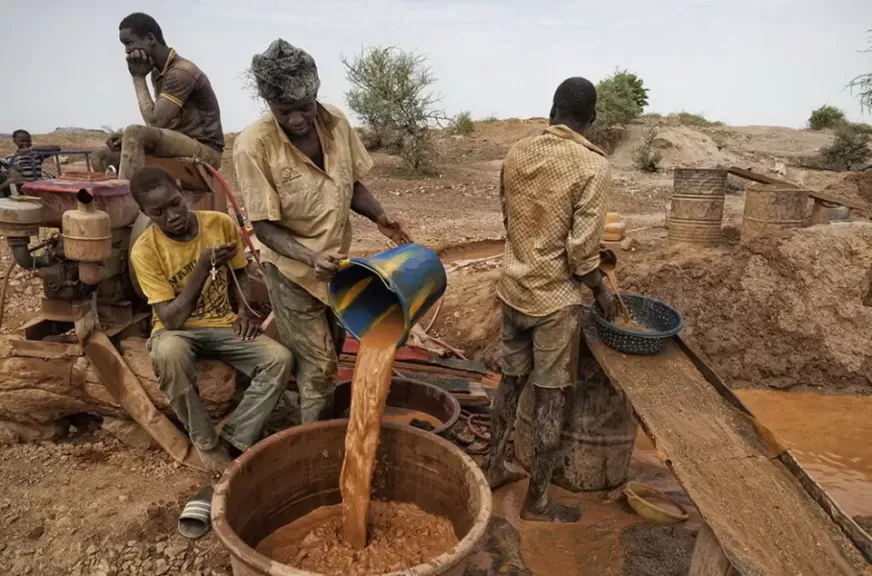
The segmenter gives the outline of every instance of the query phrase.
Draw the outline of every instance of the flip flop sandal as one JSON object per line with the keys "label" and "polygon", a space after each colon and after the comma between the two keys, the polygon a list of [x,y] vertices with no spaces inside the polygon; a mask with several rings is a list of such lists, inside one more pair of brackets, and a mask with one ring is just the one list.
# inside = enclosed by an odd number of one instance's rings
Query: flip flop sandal
{"label": "flip flop sandal", "polygon": [[185,506],[178,520],[178,530],[181,535],[190,539],[197,539],[209,532],[211,525],[211,502],[213,494],[213,488],[210,484],[200,489],[200,490]]}

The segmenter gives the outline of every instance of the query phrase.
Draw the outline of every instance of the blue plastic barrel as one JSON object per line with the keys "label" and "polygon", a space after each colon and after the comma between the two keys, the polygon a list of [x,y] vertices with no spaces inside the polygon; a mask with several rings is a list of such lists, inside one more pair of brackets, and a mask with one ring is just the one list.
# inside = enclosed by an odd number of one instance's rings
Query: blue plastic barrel
{"label": "blue plastic barrel", "polygon": [[329,285],[329,303],[348,332],[360,340],[372,326],[397,306],[402,310],[405,330],[396,345],[403,346],[412,327],[445,292],[447,280],[445,270],[437,254],[428,248],[414,244],[407,244],[367,258],[352,258],[340,262],[338,271]]}

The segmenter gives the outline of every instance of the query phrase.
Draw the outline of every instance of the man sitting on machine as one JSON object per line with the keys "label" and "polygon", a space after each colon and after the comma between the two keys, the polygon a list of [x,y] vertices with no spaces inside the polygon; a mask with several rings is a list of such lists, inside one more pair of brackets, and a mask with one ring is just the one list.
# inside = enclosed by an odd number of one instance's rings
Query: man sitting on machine
{"label": "man sitting on machine", "polygon": [[[137,240],[131,251],[130,261],[141,289],[153,309],[153,331],[147,346],[153,369],[172,409],[186,428],[206,467],[217,475],[229,464],[230,459],[256,442],[287,383],[292,366],[292,355],[286,348],[261,333],[247,304],[249,279],[245,270],[246,262],[238,230],[230,216],[219,212],[190,210],[171,175],[159,167],[145,167],[134,175],[130,183],[131,193],[142,211],[154,223]],[[222,360],[252,380],[240,403],[218,435],[198,395],[195,357],[208,357]],[[237,288],[236,313],[231,307],[229,283],[231,279]]]}
{"label": "man sitting on machine", "polygon": [[[224,141],[218,101],[207,77],[195,64],[179,56],[174,49],[167,46],[160,27],[151,16],[141,13],[133,13],[122,20],[119,26],[119,39],[126,49],[128,69],[132,77],[141,114],[146,125],[131,125],[126,128],[121,139],[121,151],[119,178],[128,180],[146,164],[146,155],[164,158],[197,158],[217,168],[220,164]],[[150,74],[155,96],[150,93],[146,78]]]}

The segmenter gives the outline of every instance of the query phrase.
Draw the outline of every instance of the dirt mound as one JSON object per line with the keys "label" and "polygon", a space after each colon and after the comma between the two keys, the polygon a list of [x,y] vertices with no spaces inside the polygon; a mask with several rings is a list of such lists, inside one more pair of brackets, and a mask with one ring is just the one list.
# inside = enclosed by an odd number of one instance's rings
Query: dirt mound
{"label": "dirt mound", "polygon": [[[738,155],[722,147],[707,133],[686,126],[663,126],[657,129],[657,135],[651,147],[662,155],[661,167],[667,169],[678,167],[707,168],[734,165],[738,160]],[[618,168],[632,168],[634,164],[633,157],[636,149],[641,145],[649,127],[641,125],[632,125],[628,131],[626,138],[614,151],[611,157],[612,164]]]}
{"label": "dirt mound", "polygon": [[872,393],[872,351],[867,344],[872,338],[872,310],[860,302],[868,286],[867,274],[872,267],[872,223],[854,222],[809,228],[763,238],[736,248],[731,254],[713,253],[666,261],[646,271],[625,270],[621,285],[625,290],[649,294],[673,305],[683,314],[686,322],[685,335],[709,357],[728,382],[735,387],[812,388],[835,392]]}
{"label": "dirt mound", "polygon": [[824,188],[822,191],[831,196],[848,200],[863,202],[872,205],[872,171],[848,173],[837,181]]}
{"label": "dirt mound", "polygon": [[[645,293],[673,305],[683,314],[686,324],[684,335],[713,362],[721,375],[734,387],[796,388],[872,394],[872,310],[860,302],[867,289],[872,268],[872,222],[844,222],[793,231],[731,248],[693,250],[676,246],[666,246],[655,251],[625,256],[618,271],[623,291]],[[452,273],[442,316],[437,326],[447,339],[493,367],[498,367],[501,318],[495,292],[500,267],[494,262],[483,268],[472,267]]]}

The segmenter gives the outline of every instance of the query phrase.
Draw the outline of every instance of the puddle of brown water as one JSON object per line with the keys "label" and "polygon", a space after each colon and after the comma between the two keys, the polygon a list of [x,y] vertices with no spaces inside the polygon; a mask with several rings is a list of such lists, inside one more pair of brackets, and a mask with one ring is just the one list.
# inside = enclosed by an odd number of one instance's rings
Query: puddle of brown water
{"label": "puddle of brown water", "polygon": [[[622,533],[625,529],[645,523],[627,504],[622,494],[616,502],[606,501],[608,496],[617,496],[617,492],[572,493],[555,486],[550,487],[550,496],[561,503],[581,505],[583,512],[581,520],[574,524],[552,524],[523,521],[519,516],[528,485],[526,480],[502,488],[494,492],[494,513],[508,520],[520,533],[523,560],[534,575],[599,576],[621,575],[625,573],[624,558],[625,553]],[[637,437],[630,477],[655,488],[684,504],[691,513],[691,519],[679,525],[689,529],[699,528],[700,520],[693,505],[669,470],[659,461],[648,438],[641,431]]]}
{"label": "puddle of brown water", "polygon": [[600,501],[602,493],[574,494],[552,486],[550,494],[561,503],[581,505],[583,510],[582,519],[577,523],[563,525],[523,521],[519,516],[528,485],[526,480],[502,488],[494,492],[494,513],[506,519],[517,529],[521,536],[522,554],[526,566],[536,575],[564,575],[568,576],[600,574],[604,576],[622,574],[623,554],[621,531],[625,528],[643,522],[640,518],[617,504],[604,504]]}
{"label": "puddle of brown water", "polygon": [[763,425],[773,432],[782,444],[789,448],[802,465],[849,515],[872,516],[872,397],[846,396],[830,396],[807,392],[790,392],[755,390],[743,390],[736,393]]}

